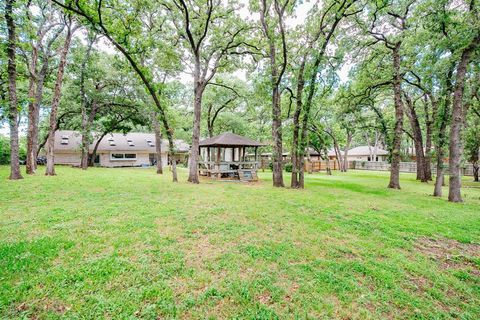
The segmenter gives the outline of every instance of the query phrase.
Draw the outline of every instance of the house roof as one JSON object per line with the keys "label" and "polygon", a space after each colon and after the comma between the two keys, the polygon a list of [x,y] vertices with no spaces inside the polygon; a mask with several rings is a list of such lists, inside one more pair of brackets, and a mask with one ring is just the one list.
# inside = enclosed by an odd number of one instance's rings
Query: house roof
{"label": "house roof", "polygon": [[228,132],[200,141],[199,146],[202,147],[212,146],[213,147],[221,147],[238,146],[255,147],[264,146],[265,144],[233,133]]}
{"label": "house roof", "polygon": [[[97,151],[142,151],[155,152],[155,135],[152,133],[144,133],[132,132],[127,134],[119,133],[115,133],[107,134],[101,141],[98,147]],[[54,151],[79,151],[81,144],[81,133],[77,131],[65,130],[61,130],[55,132],[55,140]],[[181,140],[176,140],[174,141],[177,152],[189,152],[189,145]],[[89,147],[91,152],[100,136],[100,133],[92,132],[93,140]],[[168,150],[168,144],[166,140],[162,138],[162,150]]]}
{"label": "house roof", "polygon": [[[374,151],[374,147],[364,146],[359,146],[348,150],[348,155],[357,156],[369,156],[371,153],[370,154],[370,149],[371,147],[372,152],[371,150],[372,154]],[[388,151],[382,149],[377,147],[377,153],[376,151],[377,156],[388,155]]]}

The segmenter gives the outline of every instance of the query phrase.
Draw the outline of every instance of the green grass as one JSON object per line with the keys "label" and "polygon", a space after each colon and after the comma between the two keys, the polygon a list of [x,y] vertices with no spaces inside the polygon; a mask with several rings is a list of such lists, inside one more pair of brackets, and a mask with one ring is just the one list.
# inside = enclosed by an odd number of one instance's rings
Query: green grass
{"label": "green grass", "polygon": [[86,172],[59,166],[57,177],[29,176],[21,181],[7,181],[8,167],[0,167],[0,317],[5,318],[113,318],[118,319],[195,318],[273,319],[278,318],[374,318],[479,319],[480,313],[480,189],[470,182],[463,192],[466,203],[454,204],[430,196],[432,185],[417,183],[412,175],[402,175],[402,190],[387,190],[388,173],[359,172],[307,175],[306,191],[272,188],[270,173],[263,173],[259,184],[202,181],[200,185],[186,184],[186,171],[181,171],[179,184],[171,184],[169,174],[158,176],[150,169],[90,169]]}

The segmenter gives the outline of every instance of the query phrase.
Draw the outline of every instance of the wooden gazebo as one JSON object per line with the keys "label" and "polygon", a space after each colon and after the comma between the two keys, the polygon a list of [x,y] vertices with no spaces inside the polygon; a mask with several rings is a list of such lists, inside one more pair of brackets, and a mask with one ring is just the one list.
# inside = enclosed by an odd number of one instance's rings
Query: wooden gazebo
{"label": "wooden gazebo", "polygon": [[[257,171],[259,167],[258,156],[258,147],[264,146],[264,144],[239,135],[227,132],[211,138],[200,141],[199,146],[200,159],[198,168],[200,175],[208,176],[215,179],[225,179],[245,181],[254,181],[258,180]],[[253,151],[254,158],[252,162],[251,156],[247,160],[247,150]]]}

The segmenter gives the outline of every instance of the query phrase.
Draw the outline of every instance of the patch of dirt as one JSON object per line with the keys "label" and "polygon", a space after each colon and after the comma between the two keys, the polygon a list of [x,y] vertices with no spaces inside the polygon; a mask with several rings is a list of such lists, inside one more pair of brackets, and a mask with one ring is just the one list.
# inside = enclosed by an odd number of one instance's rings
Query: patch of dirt
{"label": "patch of dirt", "polygon": [[222,248],[212,244],[211,243],[208,235],[201,235],[197,237],[199,238],[193,240],[188,249],[185,253],[185,257],[187,265],[202,268],[206,260],[214,259],[219,256],[222,252]]}
{"label": "patch of dirt", "polygon": [[460,270],[469,269],[471,275],[480,276],[480,267],[471,259],[473,258],[480,259],[480,244],[468,244],[459,242],[455,240],[445,238],[435,239],[422,237],[422,238],[417,239],[415,246],[417,250],[437,263],[443,269],[462,269]]}
{"label": "patch of dirt", "polygon": [[267,292],[264,293],[259,296],[258,297],[259,302],[263,304],[267,305],[271,303],[271,295]]}
{"label": "patch of dirt", "polygon": [[292,297],[300,287],[298,283],[296,282],[292,282],[288,289],[287,293],[284,298],[284,299],[286,302],[290,302],[294,299]]}
{"label": "patch of dirt", "polygon": [[46,300],[43,306],[44,310],[48,311],[52,311],[58,314],[63,314],[70,310],[72,308],[68,305],[66,305],[58,301],[54,301]]}
{"label": "patch of dirt", "polygon": [[413,276],[409,277],[409,281],[415,286],[417,290],[423,293],[424,292],[428,290],[432,285],[430,281],[426,278],[422,276]]}
{"label": "patch of dirt", "polygon": [[25,302],[22,303],[16,307],[16,309],[18,312],[22,312],[28,310],[29,308]]}

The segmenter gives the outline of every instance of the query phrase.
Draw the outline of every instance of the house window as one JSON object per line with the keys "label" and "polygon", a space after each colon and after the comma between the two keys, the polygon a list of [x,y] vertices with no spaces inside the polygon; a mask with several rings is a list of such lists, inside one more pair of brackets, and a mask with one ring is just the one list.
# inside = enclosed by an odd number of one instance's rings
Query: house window
{"label": "house window", "polygon": [[134,141],[129,140],[131,141],[128,141],[128,145],[130,146],[134,146],[136,145],[132,142]]}
{"label": "house window", "polygon": [[119,160],[124,159],[124,154],[118,153],[112,153],[111,155],[111,159],[114,160]]}
{"label": "house window", "polygon": [[136,160],[136,154],[132,153],[111,153],[110,156],[110,160],[113,161],[129,161]]}
{"label": "house window", "polygon": [[146,139],[146,141],[149,147],[154,147],[155,145],[151,139]]}
{"label": "house window", "polygon": [[67,138],[63,138],[62,136],[61,143],[63,145],[68,145],[69,141],[68,136]]}

